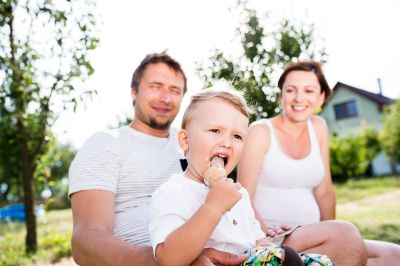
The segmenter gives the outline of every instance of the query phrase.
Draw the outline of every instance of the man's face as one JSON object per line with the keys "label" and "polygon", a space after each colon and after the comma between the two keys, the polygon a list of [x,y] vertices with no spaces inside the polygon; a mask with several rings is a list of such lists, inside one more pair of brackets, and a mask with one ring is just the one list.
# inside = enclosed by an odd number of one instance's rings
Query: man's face
{"label": "man's face", "polygon": [[211,164],[211,160],[216,156],[224,159],[224,166],[226,173],[230,173],[236,165],[240,157],[243,145],[249,122],[248,118],[239,111],[231,104],[217,98],[206,100],[206,101],[199,104],[193,112],[193,116],[188,123],[186,130],[179,131],[179,139],[181,147],[185,152],[188,163],[188,177],[202,182],[204,173]]}
{"label": "man's face", "polygon": [[155,129],[163,131],[168,129],[178,113],[183,96],[184,88],[184,78],[182,74],[177,72],[164,63],[157,63],[148,65],[141,79],[137,90],[132,90],[132,98],[135,102],[135,110],[134,127],[141,129],[141,131],[147,132]]}

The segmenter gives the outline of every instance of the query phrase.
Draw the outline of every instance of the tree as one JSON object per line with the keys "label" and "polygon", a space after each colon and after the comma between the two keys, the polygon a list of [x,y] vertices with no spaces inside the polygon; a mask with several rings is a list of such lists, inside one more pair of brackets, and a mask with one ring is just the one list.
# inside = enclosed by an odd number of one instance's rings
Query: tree
{"label": "tree", "polygon": [[1,5],[0,28],[1,41],[0,46],[0,128],[5,131],[1,134],[1,146],[10,148],[7,152],[16,160],[7,165],[7,154],[2,154],[0,169],[12,168],[11,175],[16,180],[21,180],[25,208],[27,233],[26,238],[26,252],[33,252],[37,251],[36,220],[34,213],[34,183],[35,173],[42,157],[48,150],[51,137],[49,129],[63,110],[70,109],[75,110],[77,104],[93,94],[94,90],[85,90],[79,83],[81,90],[77,88],[78,83],[91,75],[94,71],[89,61],[88,54],[91,50],[95,49],[98,42],[95,17],[93,13],[94,5],[91,1],[76,1],[62,0],[58,1],[42,0],[33,1],[3,0]]}
{"label": "tree", "polygon": [[261,118],[270,117],[280,112],[278,101],[277,79],[284,66],[291,61],[311,59],[325,61],[327,56],[323,48],[318,51],[315,44],[314,29],[313,25],[309,25],[301,24],[297,26],[293,24],[285,18],[281,21],[276,29],[273,28],[273,23],[268,20],[268,16],[259,17],[256,11],[248,8],[246,2],[239,1],[238,6],[242,19],[240,25],[237,29],[237,36],[240,40],[242,53],[238,58],[225,54],[223,50],[217,49],[213,51],[213,55],[209,58],[209,65],[198,63],[198,71],[200,78],[205,82],[205,87],[209,87],[217,80],[224,79],[230,82],[234,88],[243,92],[247,101],[253,108],[255,112],[252,117],[252,121]]}
{"label": "tree", "polygon": [[399,162],[400,158],[400,122],[399,124],[400,118],[400,99],[397,99],[395,103],[385,108],[380,139],[384,151],[390,158],[391,163],[392,171],[395,175],[399,174],[396,167]]}

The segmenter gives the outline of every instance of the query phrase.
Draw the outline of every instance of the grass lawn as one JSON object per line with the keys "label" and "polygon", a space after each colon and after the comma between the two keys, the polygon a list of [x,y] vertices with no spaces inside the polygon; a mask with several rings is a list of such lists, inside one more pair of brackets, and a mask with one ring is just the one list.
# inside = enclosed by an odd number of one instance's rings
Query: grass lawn
{"label": "grass lawn", "polygon": [[[389,177],[383,178],[352,180],[343,184],[335,184],[335,189],[338,204],[337,209],[337,213],[338,219],[342,219],[350,221],[356,224],[365,238],[385,240],[400,244],[400,178]],[[60,259],[71,255],[70,241],[72,226],[71,210],[49,211],[44,219],[38,221],[38,236],[39,250],[36,255],[27,257],[24,252],[24,245],[25,229],[24,224],[17,223],[9,224],[0,224],[0,265],[5,266],[28,265],[55,265]],[[66,260],[56,265],[74,265],[71,260]]]}
{"label": "grass lawn", "polygon": [[48,212],[46,215],[37,222],[38,245],[38,252],[32,256],[26,256],[24,250],[24,241],[26,232],[24,223],[10,223],[6,224],[0,223],[0,265],[3,266],[29,265],[35,262],[38,265],[45,265],[46,262],[51,264],[57,261],[61,258],[71,256],[71,252],[70,241],[72,229],[72,222],[71,209],[66,210],[57,210]]}
{"label": "grass lawn", "polygon": [[360,230],[364,238],[371,239],[383,240],[400,244],[400,178],[388,177],[382,178],[356,180],[352,180],[344,184],[335,185],[335,190],[338,204],[337,209],[337,218],[353,222]]}

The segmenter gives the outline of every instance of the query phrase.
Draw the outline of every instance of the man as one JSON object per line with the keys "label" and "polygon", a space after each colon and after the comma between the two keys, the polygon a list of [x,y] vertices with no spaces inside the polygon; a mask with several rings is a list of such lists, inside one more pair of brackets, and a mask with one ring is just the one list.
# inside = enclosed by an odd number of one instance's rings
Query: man
{"label": "man", "polygon": [[[182,155],[177,141],[176,130],[169,128],[178,113],[182,99],[186,91],[186,77],[178,62],[165,53],[147,55],[132,75],[131,94],[135,110],[133,122],[128,126],[113,130],[97,133],[88,139],[71,164],[69,176],[70,180],[69,194],[71,198],[73,221],[72,251],[75,261],[81,265],[156,265],[152,252],[148,230],[150,197],[154,190],[173,174],[182,171],[181,164]],[[357,230],[339,224],[329,230],[300,235],[289,242],[296,251],[302,251],[326,254],[328,250],[338,255],[361,258],[365,258],[365,248]],[[201,265],[214,265],[213,263],[224,265],[238,265],[247,257],[217,251],[213,249],[206,249],[194,264]],[[318,241],[318,235],[324,235],[322,244],[317,241],[305,250],[300,250],[302,240],[316,237]]]}
{"label": "man", "polygon": [[[88,139],[70,166],[70,183],[69,194],[71,198],[73,217],[73,227],[72,248],[74,260],[81,265],[156,265],[152,252],[148,230],[149,219],[148,212],[150,197],[154,190],[174,173],[181,172],[181,161],[182,157],[177,140],[176,131],[169,128],[179,110],[182,99],[186,91],[186,77],[178,62],[165,53],[147,55],[134,72],[131,85],[131,94],[135,111],[133,122],[128,126],[106,132],[97,133]],[[211,264],[211,261],[222,264],[239,264],[245,257],[222,253],[212,250],[204,250],[207,256],[201,256],[196,263],[204,265]]]}

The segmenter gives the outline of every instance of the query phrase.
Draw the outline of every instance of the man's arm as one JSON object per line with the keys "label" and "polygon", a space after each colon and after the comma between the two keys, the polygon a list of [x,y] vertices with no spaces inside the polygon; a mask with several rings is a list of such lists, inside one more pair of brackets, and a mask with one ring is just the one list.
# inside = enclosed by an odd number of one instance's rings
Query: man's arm
{"label": "man's arm", "polygon": [[157,265],[152,254],[152,250],[150,246],[136,246],[115,238],[112,234],[112,229],[114,217],[114,193],[100,190],[86,190],[72,194],[71,199],[73,218],[72,252],[74,260],[80,265],[113,265],[117,266],[130,265]]}
{"label": "man's arm", "polygon": [[209,266],[222,265],[226,266],[239,265],[245,261],[247,258],[248,260],[248,255],[243,254],[239,254],[239,255],[221,251],[211,248],[205,248],[202,253],[191,265],[192,266]]}

